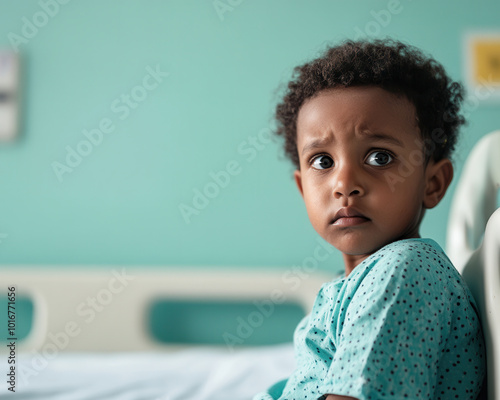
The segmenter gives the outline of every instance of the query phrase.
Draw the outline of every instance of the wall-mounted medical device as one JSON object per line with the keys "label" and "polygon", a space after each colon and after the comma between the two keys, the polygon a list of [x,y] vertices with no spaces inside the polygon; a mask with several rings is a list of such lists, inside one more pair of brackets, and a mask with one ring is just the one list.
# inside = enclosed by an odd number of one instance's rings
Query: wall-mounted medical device
{"label": "wall-mounted medical device", "polygon": [[20,66],[19,55],[13,51],[7,50],[0,50],[0,141],[9,141],[14,139],[18,133],[19,127],[19,110],[20,92],[19,88],[20,70]]}

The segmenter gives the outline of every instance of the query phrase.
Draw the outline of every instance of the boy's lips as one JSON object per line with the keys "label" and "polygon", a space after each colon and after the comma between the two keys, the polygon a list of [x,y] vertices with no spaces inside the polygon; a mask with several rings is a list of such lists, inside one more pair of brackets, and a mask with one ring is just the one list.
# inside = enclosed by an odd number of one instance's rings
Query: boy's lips
{"label": "boy's lips", "polygon": [[345,207],[338,210],[330,224],[346,226],[357,225],[369,221],[369,218],[366,217],[361,213],[352,207]]}

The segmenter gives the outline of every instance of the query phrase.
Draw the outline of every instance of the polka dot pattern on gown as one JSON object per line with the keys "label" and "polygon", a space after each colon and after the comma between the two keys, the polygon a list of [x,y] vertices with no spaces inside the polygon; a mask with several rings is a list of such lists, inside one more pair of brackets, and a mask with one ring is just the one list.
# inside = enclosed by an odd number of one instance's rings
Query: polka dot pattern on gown
{"label": "polka dot pattern on gown", "polygon": [[[350,396],[363,400],[394,399],[430,399],[437,400],[460,399],[476,399],[485,373],[484,343],[475,303],[462,278],[438,244],[431,239],[403,239],[387,245],[360,263],[349,276],[324,284],[319,292],[311,313],[300,322],[294,334],[297,369],[288,380],[279,400],[321,399],[326,393]],[[274,400],[268,393],[255,395],[254,400]]]}

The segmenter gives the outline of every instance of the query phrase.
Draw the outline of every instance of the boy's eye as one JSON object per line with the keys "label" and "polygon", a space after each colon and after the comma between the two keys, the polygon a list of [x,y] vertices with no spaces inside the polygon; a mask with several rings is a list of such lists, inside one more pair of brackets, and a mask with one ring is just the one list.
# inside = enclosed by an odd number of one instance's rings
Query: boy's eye
{"label": "boy's eye", "polygon": [[329,156],[325,155],[321,155],[316,157],[315,157],[312,163],[313,168],[318,169],[327,169],[332,167],[334,163],[332,158]]}
{"label": "boy's eye", "polygon": [[393,158],[389,153],[382,151],[376,151],[372,153],[368,156],[367,163],[374,166],[384,166],[390,163],[393,159]]}

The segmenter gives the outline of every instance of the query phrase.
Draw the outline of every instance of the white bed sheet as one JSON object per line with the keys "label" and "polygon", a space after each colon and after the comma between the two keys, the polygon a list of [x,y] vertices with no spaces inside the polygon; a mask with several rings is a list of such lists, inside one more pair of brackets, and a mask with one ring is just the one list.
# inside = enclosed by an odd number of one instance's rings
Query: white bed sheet
{"label": "white bed sheet", "polygon": [[15,395],[5,390],[0,391],[0,398],[14,398],[18,400],[94,400],[98,399],[125,400],[250,400],[254,394],[267,388],[274,383],[289,376],[295,366],[292,343],[279,345],[243,349],[232,352],[225,348],[193,348],[170,353],[63,353],[48,362],[45,368],[38,373],[33,366],[33,355],[25,354],[19,355],[17,367],[17,385]]}

